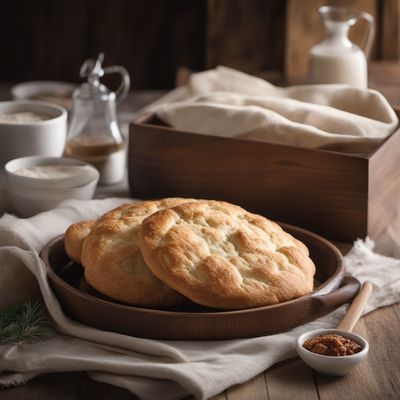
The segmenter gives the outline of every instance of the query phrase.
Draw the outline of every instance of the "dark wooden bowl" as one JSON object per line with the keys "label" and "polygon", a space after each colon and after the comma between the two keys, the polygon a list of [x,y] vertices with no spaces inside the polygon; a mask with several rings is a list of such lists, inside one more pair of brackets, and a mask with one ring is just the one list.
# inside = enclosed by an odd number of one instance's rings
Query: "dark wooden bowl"
{"label": "dark wooden bowl", "polygon": [[297,227],[281,224],[283,228],[308,246],[312,258],[317,268],[315,289],[311,294],[292,300],[274,305],[234,311],[215,310],[202,307],[188,307],[172,310],[162,310],[142,308],[117,303],[90,290],[84,280],[82,267],[71,262],[64,250],[64,237],[60,236],[51,241],[42,251],[41,256],[45,263],[50,283],[63,309],[71,318],[98,329],[117,332],[129,335],[157,339],[204,340],[242,338],[273,334],[291,329],[326,314],[352,299],[358,292],[360,285],[357,279],[344,275],[341,253],[335,246],[318,235]]}

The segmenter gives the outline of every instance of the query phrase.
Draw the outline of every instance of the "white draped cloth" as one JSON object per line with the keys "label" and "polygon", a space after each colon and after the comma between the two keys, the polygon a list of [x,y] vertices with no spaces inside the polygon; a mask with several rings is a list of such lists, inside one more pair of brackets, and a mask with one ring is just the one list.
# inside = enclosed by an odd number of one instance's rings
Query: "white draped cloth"
{"label": "white draped cloth", "polygon": [[353,153],[367,153],[372,151],[398,126],[398,119],[392,108],[383,95],[373,89],[363,89],[345,85],[330,84],[293,86],[285,88],[275,86],[263,80],[226,67],[219,67],[213,70],[197,73],[191,76],[187,85],[177,88],[146,109],[155,112],[159,118],[176,129],[190,132],[224,137],[273,143],[305,148],[322,148]]}

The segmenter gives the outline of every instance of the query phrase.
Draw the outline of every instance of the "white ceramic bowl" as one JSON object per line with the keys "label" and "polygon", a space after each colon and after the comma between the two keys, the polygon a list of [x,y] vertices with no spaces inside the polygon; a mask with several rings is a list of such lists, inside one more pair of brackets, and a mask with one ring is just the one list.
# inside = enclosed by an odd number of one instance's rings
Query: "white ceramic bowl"
{"label": "white ceramic bowl", "polygon": [[64,150],[66,140],[67,122],[67,113],[65,109],[59,106],[53,104],[36,101],[10,101],[8,102],[0,102],[0,114],[24,113],[29,112],[45,116],[47,119],[38,122],[20,123],[0,122],[0,166],[4,165],[9,160],[25,156],[35,155],[60,157]]}
{"label": "white ceramic bowl", "polygon": [[72,83],[57,81],[31,81],[25,82],[16,85],[11,88],[11,94],[15,100],[20,100],[39,99],[43,101],[50,102],[65,107],[66,109],[70,109],[72,104],[72,95],[76,85]]}
{"label": "white ceramic bowl", "polygon": [[[41,212],[54,208],[62,201],[66,199],[73,199],[88,200],[93,198],[99,178],[99,172],[93,167],[82,161],[70,158],[46,157],[35,156],[37,157],[25,157],[13,160],[7,163],[4,168],[6,176],[7,186],[11,204],[15,211],[20,215],[24,217],[29,217]],[[74,180],[68,178],[64,180],[65,185],[60,184],[60,179],[48,178],[37,178],[19,175],[16,171],[34,166],[42,166],[47,165],[77,166],[82,167]]]}
{"label": "white ceramic bowl", "polygon": [[[307,332],[298,337],[296,343],[296,348],[298,355],[302,358],[305,363],[315,370],[324,374],[334,376],[344,376],[350,372],[362,361],[366,358],[369,348],[368,342],[360,336],[350,332],[334,329],[320,329]],[[327,356],[314,353],[304,348],[303,343],[310,338],[325,334],[329,334],[334,333],[353,340],[357,343],[362,346],[362,350],[358,353],[346,356]]]}

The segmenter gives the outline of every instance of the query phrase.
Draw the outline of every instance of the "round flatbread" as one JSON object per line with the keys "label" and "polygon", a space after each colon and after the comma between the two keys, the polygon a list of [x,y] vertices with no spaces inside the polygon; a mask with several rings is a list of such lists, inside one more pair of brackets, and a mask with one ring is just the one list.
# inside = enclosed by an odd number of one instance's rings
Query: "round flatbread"
{"label": "round flatbread", "polygon": [[[88,220],[80,221],[71,225],[66,231],[64,235],[64,247],[67,254],[71,260],[82,265],[81,256],[82,249],[84,241],[93,228],[96,224],[101,222],[103,218],[107,218],[108,213],[114,212],[114,210],[120,207],[116,207],[102,216],[98,219],[94,220]],[[127,203],[122,206],[127,207],[135,203]]]}
{"label": "round flatbread", "polygon": [[173,208],[162,210],[145,219],[141,224],[139,244],[146,262],[151,270],[158,278],[196,303],[211,307],[225,309],[240,309],[273,304],[295,298],[310,293],[313,289],[313,279],[315,268],[305,245],[282,230],[280,226],[264,217],[250,213],[240,207],[225,202],[209,200],[182,204]]}
{"label": "round flatbread", "polygon": [[97,220],[86,220],[73,224],[69,227],[65,233],[64,238],[64,247],[66,252],[70,259],[77,263],[81,264],[81,255],[83,242],[94,226]]}
{"label": "round flatbread", "polygon": [[85,273],[85,277],[89,284],[98,291],[112,298],[129,304],[150,307],[165,307],[179,304],[186,300],[183,296],[155,277],[144,261],[140,248],[137,244],[140,225],[145,218],[156,212],[165,208],[172,207],[194,199],[170,198],[153,201],[148,201],[123,205],[109,212],[99,219],[83,242],[81,258]]}

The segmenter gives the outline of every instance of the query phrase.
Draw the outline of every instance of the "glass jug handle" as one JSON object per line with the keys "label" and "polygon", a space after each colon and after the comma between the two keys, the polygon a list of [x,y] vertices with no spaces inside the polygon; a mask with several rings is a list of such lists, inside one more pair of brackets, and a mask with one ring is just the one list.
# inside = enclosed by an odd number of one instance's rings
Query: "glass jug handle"
{"label": "glass jug handle", "polygon": [[364,52],[367,59],[368,59],[371,51],[375,32],[375,24],[374,19],[372,15],[366,12],[359,12],[357,16],[358,16],[358,19],[365,19],[367,24],[367,26],[363,39],[361,46]]}
{"label": "glass jug handle", "polygon": [[122,80],[120,85],[116,91],[116,97],[117,101],[119,101],[125,98],[129,91],[130,87],[130,77],[128,72],[124,67],[120,66],[112,66],[104,68],[104,72],[105,74],[112,73],[117,73],[121,75],[121,80]]}

